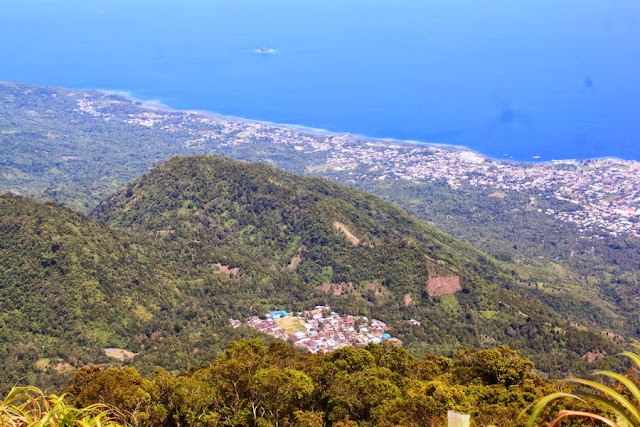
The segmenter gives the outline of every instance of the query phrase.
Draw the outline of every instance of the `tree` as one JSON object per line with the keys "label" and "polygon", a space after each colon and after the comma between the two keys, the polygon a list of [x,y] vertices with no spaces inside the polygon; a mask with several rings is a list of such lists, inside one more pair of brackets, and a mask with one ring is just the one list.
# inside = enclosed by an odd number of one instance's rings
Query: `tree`
{"label": "tree", "polygon": [[461,348],[456,354],[457,361],[455,370],[460,377],[466,377],[470,380],[479,379],[484,385],[501,384],[507,387],[513,385],[519,385],[528,380],[540,379],[532,372],[535,366],[531,360],[521,357],[521,353],[504,345],[490,350],[478,350],[470,348]]}
{"label": "tree", "polygon": [[337,374],[326,394],[328,419],[332,421],[338,421],[348,418],[354,421],[370,421],[374,409],[389,401],[401,396],[401,389],[391,380],[394,376],[390,369],[373,367],[365,370],[352,373],[342,371]]}
{"label": "tree", "polygon": [[445,423],[447,411],[452,410],[468,413],[471,406],[471,400],[466,397],[464,386],[450,386],[438,381],[418,381],[414,380],[408,384],[403,397],[389,401],[374,411],[376,425],[387,426],[399,425],[420,427],[425,426],[439,426]]}
{"label": "tree", "polygon": [[151,401],[151,396],[148,391],[150,385],[148,381],[144,380],[134,368],[128,368],[124,369],[116,368],[103,369],[98,367],[86,367],[79,370],[74,376],[69,387],[65,389],[73,398],[73,403],[82,407],[86,407],[96,404],[103,404],[118,408],[118,420],[124,423],[130,423],[137,425],[148,419],[148,412]]}
{"label": "tree", "polygon": [[294,411],[299,408],[304,408],[314,388],[311,378],[304,373],[293,369],[286,368],[282,370],[272,365],[255,373],[250,385],[251,395],[251,406],[254,422],[263,417],[277,427],[294,418]]}

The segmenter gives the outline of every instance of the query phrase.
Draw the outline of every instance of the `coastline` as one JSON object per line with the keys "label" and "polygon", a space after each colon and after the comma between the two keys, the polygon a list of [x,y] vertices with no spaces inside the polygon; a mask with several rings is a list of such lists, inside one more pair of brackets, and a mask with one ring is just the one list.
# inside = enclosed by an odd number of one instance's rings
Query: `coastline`
{"label": "coastline", "polygon": [[131,92],[122,90],[104,89],[77,89],[81,90],[93,90],[108,95],[119,96],[146,109],[186,114],[194,114],[207,117],[276,127],[292,129],[312,134],[333,137],[346,137],[353,142],[369,142],[421,147],[428,147],[460,152],[468,152],[494,162],[517,164],[547,164],[551,165],[557,162],[572,160],[579,162],[607,160],[640,163],[640,160],[626,159],[613,156],[594,157],[590,158],[558,159],[543,160],[539,161],[497,158],[472,149],[466,146],[442,143],[434,143],[423,141],[409,140],[353,134],[347,131],[334,131],[297,124],[283,123],[254,119],[223,114],[208,110],[188,109],[180,109],[174,108],[159,100],[139,98]]}

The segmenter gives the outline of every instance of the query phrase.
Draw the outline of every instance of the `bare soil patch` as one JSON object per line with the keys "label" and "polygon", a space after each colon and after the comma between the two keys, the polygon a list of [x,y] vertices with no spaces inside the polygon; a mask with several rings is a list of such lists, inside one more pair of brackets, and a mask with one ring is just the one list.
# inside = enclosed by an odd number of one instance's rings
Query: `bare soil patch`
{"label": "bare soil patch", "polygon": [[56,364],[53,369],[57,372],[60,373],[65,373],[70,372],[74,370],[73,366],[68,363],[64,362],[63,362]]}
{"label": "bare soil patch", "polygon": [[[324,283],[316,287],[316,289],[326,293],[331,293],[335,296],[350,294],[362,296],[361,290],[358,290],[352,282],[343,282],[339,283]],[[377,296],[384,296],[389,295],[390,292],[378,282],[373,281],[366,284],[364,288],[365,290],[372,291]]]}
{"label": "bare soil patch", "polygon": [[410,306],[413,302],[412,296],[411,293],[407,293],[406,295],[405,293],[403,300],[404,298],[404,304],[406,307]]}
{"label": "bare soil patch", "polygon": [[241,274],[239,268],[231,268],[228,266],[218,263],[214,265],[216,265],[219,271],[218,272],[226,275],[233,278],[237,277]]}
{"label": "bare soil patch", "polygon": [[356,293],[356,288],[352,282],[344,282],[340,283],[325,283],[318,286],[315,288],[326,293],[333,293],[334,296],[339,296],[345,294],[349,294]]}
{"label": "bare soil patch", "polygon": [[113,348],[106,348],[108,349],[103,349],[103,352],[109,357],[110,357],[123,361],[130,359],[137,355],[137,353],[134,353],[125,349]]}
{"label": "bare soil patch", "polygon": [[601,360],[605,358],[607,354],[606,352],[602,351],[597,351],[593,352],[589,352],[583,355],[582,358],[584,360],[591,363],[597,360]]}
{"label": "bare soil patch", "polygon": [[344,234],[351,243],[356,246],[360,244],[360,239],[350,232],[348,228],[343,224],[337,221],[333,223],[334,228],[335,228],[339,231]]}
{"label": "bare soil patch", "polygon": [[451,294],[457,292],[461,290],[460,280],[460,276],[442,276],[438,277],[428,278],[428,294],[431,296],[439,296]]}
{"label": "bare soil patch", "polygon": [[366,291],[367,290],[373,291],[376,296],[384,296],[389,294],[389,291],[386,289],[379,283],[375,281],[373,281],[368,283],[365,287]]}
{"label": "bare soil patch", "polygon": [[49,358],[44,358],[38,360],[34,365],[35,368],[43,372],[49,372],[51,369],[58,373],[67,373],[73,371],[75,368],[70,364],[64,361],[61,361],[57,363],[53,362]]}
{"label": "bare soil patch", "polygon": [[298,248],[296,255],[292,258],[288,267],[291,270],[295,270],[303,258],[303,254],[307,251],[307,246],[303,245]]}

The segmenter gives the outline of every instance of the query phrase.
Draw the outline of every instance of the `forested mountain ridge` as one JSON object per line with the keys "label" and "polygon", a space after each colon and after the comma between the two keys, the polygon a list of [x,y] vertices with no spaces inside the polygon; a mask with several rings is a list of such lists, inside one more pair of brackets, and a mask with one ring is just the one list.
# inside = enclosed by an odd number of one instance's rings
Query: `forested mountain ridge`
{"label": "forested mountain ridge", "polygon": [[[220,264],[257,279],[256,295],[277,297],[299,309],[308,300],[327,301],[344,311],[372,314],[391,325],[395,333],[411,349],[419,353],[435,349],[450,354],[460,344],[478,346],[507,343],[533,357],[542,370],[556,371],[568,361],[600,348],[613,348],[614,344],[599,334],[571,326],[560,316],[528,294],[519,277],[485,254],[441,232],[434,227],[369,194],[321,179],[289,174],[261,164],[251,164],[213,156],[173,157],[106,200],[92,214],[110,226],[132,230],[144,230],[174,249],[168,255],[197,269]],[[442,277],[460,277],[460,290],[444,295],[430,294],[428,281]],[[331,290],[346,282],[351,291],[339,296],[319,290],[320,285],[334,284]],[[422,327],[408,325],[411,318],[421,320]]]}
{"label": "forested mountain ridge", "polygon": [[[316,285],[326,282],[375,281],[395,270],[402,274],[410,272],[405,282],[426,282],[430,269],[435,276],[459,274],[463,263],[453,261],[454,256],[466,253],[472,268],[493,270],[497,281],[506,286],[509,278],[501,277],[493,260],[486,258],[478,251],[456,240],[390,204],[367,194],[322,179],[292,175],[261,164],[251,164],[220,157],[204,156],[174,157],[103,202],[92,215],[111,227],[152,232],[170,242],[181,241],[192,249],[190,257],[195,262],[222,262],[231,251],[239,251],[261,262],[270,270],[297,271],[305,283]],[[426,289],[407,287],[402,291],[420,293]],[[402,256],[386,257],[389,251],[397,252]],[[465,273],[470,276],[478,273],[471,270]],[[384,271],[376,272],[372,267]]]}
{"label": "forested mountain ridge", "polygon": [[[478,187],[467,184],[451,187],[446,176],[435,179],[389,179],[387,171],[395,166],[386,162],[384,152],[430,151],[429,147],[389,144],[310,132],[277,125],[269,125],[184,111],[159,110],[119,96],[98,91],[69,89],[0,82],[0,142],[3,154],[0,158],[0,191],[13,191],[42,200],[50,200],[86,213],[123,185],[174,154],[221,154],[235,158],[266,163],[294,173],[311,173],[370,192],[395,203],[412,214],[494,256],[509,270],[514,270],[532,295],[575,323],[636,338],[640,327],[639,304],[636,298],[640,284],[640,241],[637,237],[611,236],[601,233],[592,238],[585,238],[576,225],[555,219],[544,212],[549,208],[558,212],[575,211],[575,204],[558,200],[552,191],[517,191]],[[369,162],[343,165],[345,152],[368,153]],[[465,163],[454,162],[447,167],[458,174],[470,172]],[[532,164],[510,164],[528,174]],[[547,165],[552,169],[564,166]]]}
{"label": "forested mountain ridge", "polygon": [[[451,355],[461,345],[487,348],[506,343],[532,357],[541,371],[556,374],[587,369],[588,363],[580,358],[587,353],[616,352],[617,344],[595,331],[574,327],[544,305],[522,293],[513,275],[490,257],[454,239],[392,205],[366,193],[316,178],[295,176],[267,166],[211,156],[173,157],[101,204],[93,214],[107,225],[58,205],[7,194],[0,197],[0,276],[3,313],[2,368],[7,374],[4,387],[24,377],[28,383],[49,386],[63,385],[66,377],[77,368],[92,363],[116,363],[135,366],[146,374],[157,368],[184,369],[211,359],[231,340],[259,334],[246,328],[232,329],[227,322],[229,317],[243,318],[275,308],[298,310],[325,303],[344,313],[374,316],[388,323],[393,333],[415,354],[434,352]],[[459,276],[460,288],[446,295],[429,293],[429,278]],[[323,285],[351,283],[343,294]],[[422,325],[410,325],[409,319],[417,319]]]}
{"label": "forested mountain ridge", "polygon": [[[150,371],[160,365],[172,369],[182,368],[203,362],[226,344],[217,333],[222,332],[230,339],[257,335],[248,330],[238,331],[223,328],[229,313],[219,299],[217,310],[209,310],[213,299],[198,294],[199,283],[188,282],[193,274],[179,265],[164,259],[160,248],[149,245],[127,232],[112,230],[96,221],[56,204],[36,202],[25,197],[3,194],[0,198],[0,352],[1,390],[18,382],[49,387],[62,386],[75,368],[89,364],[116,362],[103,351],[109,348],[125,348],[124,356],[140,353],[135,359],[137,368]],[[220,278],[214,277],[207,280],[210,288],[225,287]],[[202,353],[193,352],[194,347],[202,349]],[[195,320],[193,312],[200,314]]]}

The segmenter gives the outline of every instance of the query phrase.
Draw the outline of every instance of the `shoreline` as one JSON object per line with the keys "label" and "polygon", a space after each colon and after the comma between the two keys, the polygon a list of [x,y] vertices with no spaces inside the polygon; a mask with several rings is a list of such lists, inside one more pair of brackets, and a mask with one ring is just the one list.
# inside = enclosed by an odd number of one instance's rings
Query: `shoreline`
{"label": "shoreline", "polygon": [[208,110],[188,109],[178,109],[170,106],[159,100],[148,100],[139,98],[129,91],[106,89],[78,89],[82,90],[93,90],[108,95],[117,95],[146,109],[163,111],[175,113],[190,114],[241,122],[259,124],[276,127],[292,129],[317,135],[336,137],[346,137],[353,142],[375,142],[420,147],[428,147],[460,152],[470,152],[485,159],[501,163],[524,164],[554,164],[558,162],[573,160],[580,162],[603,160],[608,160],[640,163],[640,160],[626,159],[612,156],[566,159],[553,159],[540,161],[530,160],[522,160],[498,158],[490,156],[465,146],[460,145],[412,140],[405,140],[392,138],[376,137],[351,133],[347,131],[340,132],[296,124],[283,123],[254,119],[223,114]]}

